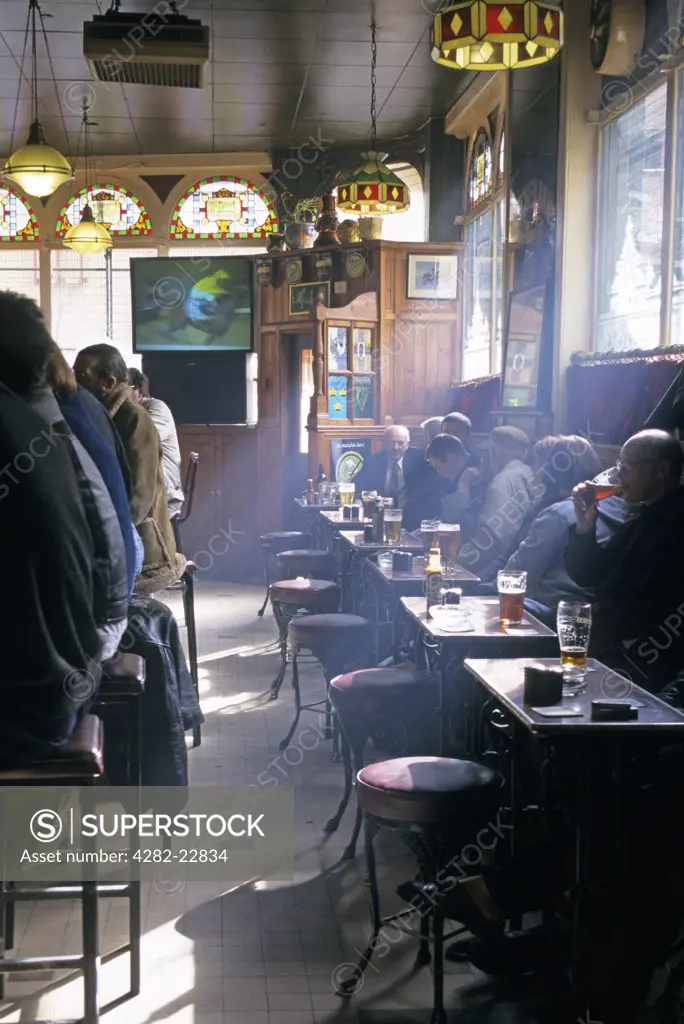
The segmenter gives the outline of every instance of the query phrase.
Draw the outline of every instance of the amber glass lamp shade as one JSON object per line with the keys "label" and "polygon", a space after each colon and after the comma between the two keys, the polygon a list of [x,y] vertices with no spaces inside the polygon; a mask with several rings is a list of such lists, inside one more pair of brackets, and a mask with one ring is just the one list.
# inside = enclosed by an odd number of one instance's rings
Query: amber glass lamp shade
{"label": "amber glass lamp shade", "polygon": [[362,216],[380,216],[403,212],[409,208],[410,199],[409,190],[405,183],[384,164],[388,155],[371,151],[362,155],[363,163],[337,186],[337,208],[348,213],[356,213]]}
{"label": "amber glass lamp shade", "polygon": [[431,50],[433,61],[447,67],[460,70],[492,71],[525,68],[544,63],[556,56],[563,44],[563,13],[558,3],[551,0],[527,0],[523,2],[503,3],[492,0],[467,0],[440,10],[434,18],[431,33]]}
{"label": "amber glass lamp shade", "polygon": [[98,255],[112,246],[112,239],[106,227],[95,222],[90,206],[86,205],[83,210],[81,220],[78,224],[71,226],[64,237],[64,245],[72,249],[80,255]]}
{"label": "amber glass lamp shade", "polygon": [[27,143],[8,158],[3,168],[2,176],[16,183],[27,195],[42,198],[52,195],[63,183],[74,179],[73,171],[67,160],[59,151],[45,143],[42,126],[35,121],[31,126]]}

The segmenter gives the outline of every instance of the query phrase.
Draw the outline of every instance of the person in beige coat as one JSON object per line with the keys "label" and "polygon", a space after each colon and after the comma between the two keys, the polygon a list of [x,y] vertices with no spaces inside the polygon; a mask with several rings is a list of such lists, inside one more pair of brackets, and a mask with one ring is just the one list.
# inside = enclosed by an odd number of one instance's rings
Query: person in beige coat
{"label": "person in beige coat", "polygon": [[78,382],[100,400],[110,414],[122,442],[130,468],[131,488],[130,507],[132,520],[143,542],[144,558],[142,570],[135,582],[134,592],[141,596],[147,596],[167,588],[179,580],[186,566],[186,558],[177,552],[169,518],[163,470],[161,441],[158,431],[146,410],[134,400],[128,380],[128,372],[124,359],[116,348],[106,343],[87,347],[78,354],[74,366]]}

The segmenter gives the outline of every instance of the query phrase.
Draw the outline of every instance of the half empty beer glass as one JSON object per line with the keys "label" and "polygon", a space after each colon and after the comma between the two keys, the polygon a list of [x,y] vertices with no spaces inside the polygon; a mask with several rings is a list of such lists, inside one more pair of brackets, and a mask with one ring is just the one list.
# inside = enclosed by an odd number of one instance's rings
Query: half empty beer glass
{"label": "half empty beer glass", "polygon": [[524,610],[524,602],[527,584],[527,573],[523,571],[502,570],[497,573],[497,587],[499,595],[501,624],[505,626],[512,625],[518,625],[522,622]]}
{"label": "half empty beer glass", "polygon": [[560,648],[560,661],[563,672],[563,693],[572,696],[583,691],[586,685],[585,678],[588,661],[588,652],[592,620],[591,607],[588,603],[561,601],[558,606],[557,617],[557,631]]}
{"label": "half empty beer glass", "polygon": [[350,505],[353,503],[355,492],[355,484],[352,482],[341,482],[339,485],[339,498],[341,506]]}
{"label": "half empty beer glass", "polygon": [[402,509],[385,508],[383,520],[384,526],[384,542],[388,544],[398,544],[401,538],[402,516]]}
{"label": "half empty beer glass", "polygon": [[438,534],[440,524],[440,520],[422,520],[420,528],[421,538],[426,556],[431,549],[439,545]]}
{"label": "half empty beer glass", "polygon": [[460,524],[439,523],[438,534],[441,560],[443,571],[453,571],[456,567],[461,544],[460,529]]}

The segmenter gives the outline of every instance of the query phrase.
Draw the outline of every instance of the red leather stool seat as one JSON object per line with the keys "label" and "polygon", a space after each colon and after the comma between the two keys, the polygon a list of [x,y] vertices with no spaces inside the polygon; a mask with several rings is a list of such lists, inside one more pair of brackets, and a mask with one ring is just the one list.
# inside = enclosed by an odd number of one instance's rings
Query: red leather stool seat
{"label": "red leather stool seat", "polygon": [[144,690],[145,678],[145,663],[141,656],[128,652],[119,651],[111,660],[103,664],[103,671],[97,698],[107,699],[116,696],[141,696]]}
{"label": "red leather stool seat", "polygon": [[267,533],[260,536],[260,544],[261,548],[272,553],[278,553],[279,551],[292,550],[299,548],[308,548],[312,542],[312,535],[298,531],[282,531]]}
{"label": "red leather stool seat", "polygon": [[293,644],[317,651],[322,648],[343,648],[353,652],[354,648],[372,640],[373,624],[360,616],[340,613],[330,613],[301,616],[297,616],[290,621],[289,632]]}
{"label": "red leather stool seat", "polygon": [[295,579],[275,582],[270,587],[271,599],[279,603],[308,609],[325,608],[329,609],[338,607],[340,592],[338,585],[330,581],[315,579]]}
{"label": "red leather stool seat", "polygon": [[300,550],[287,550],[277,553],[277,562],[284,575],[291,577],[300,576],[319,579],[335,579],[335,559],[330,553],[315,549],[304,549]]}
{"label": "red leather stool seat", "polygon": [[439,757],[409,757],[380,762],[365,767],[357,774],[357,792],[360,805],[364,811],[382,819],[411,824],[429,824],[450,823],[459,816],[476,808],[483,799],[489,799],[501,788],[502,780],[499,774],[475,762]]}

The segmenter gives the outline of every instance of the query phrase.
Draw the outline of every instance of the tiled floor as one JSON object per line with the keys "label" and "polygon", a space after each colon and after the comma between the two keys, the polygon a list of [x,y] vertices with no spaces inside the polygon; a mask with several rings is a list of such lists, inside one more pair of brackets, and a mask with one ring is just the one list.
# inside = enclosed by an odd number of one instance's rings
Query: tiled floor
{"label": "tiled floor", "polygon": [[[265,772],[283,786],[294,786],[298,849],[292,883],[257,883],[226,892],[220,884],[189,884],[184,888],[146,885],[144,899],[143,987],[141,996],[105,1013],[106,1024],[152,1024],[158,1020],[181,1024],[300,1024],[336,1022],[374,1021],[376,1011],[389,1011],[377,1020],[399,1020],[395,1012],[410,1011],[401,1021],[429,1019],[423,1012],[430,1004],[430,969],[412,972],[416,941],[392,933],[393,944],[378,948],[377,961],[368,969],[362,990],[347,1004],[334,992],[334,980],[341,965],[355,961],[367,938],[368,909],[362,879],[362,861],[339,863],[354,818],[351,806],[338,833],[323,843],[323,825],[336,807],[342,791],[342,767],[330,761],[330,743],[302,733],[314,720],[306,714],[289,750],[280,755],[277,745],[291,722],[292,704],[289,676],[278,703],[257,700],[275,676],[278,660],[273,645],[276,633],[270,610],[261,621],[256,614],[262,598],[261,588],[198,581],[197,612],[203,704],[207,719],[201,747],[189,752],[193,783],[236,785],[264,782]],[[7,999],[0,1006],[0,1023],[40,1018],[54,1021],[80,1015],[81,977],[24,975],[22,981],[10,980]],[[22,954],[78,951],[80,914],[74,905],[50,903],[20,908],[18,936]],[[464,1022],[467,1005],[487,1000],[487,982],[466,965],[449,966],[446,995]],[[404,853],[389,841],[380,848],[380,880],[388,911],[399,902],[393,893],[397,881],[412,874]],[[102,908],[103,951],[125,940],[125,907],[108,902]],[[103,1003],[126,992],[126,957],[102,968]],[[322,680],[317,667],[304,668],[303,688],[317,693]]]}

